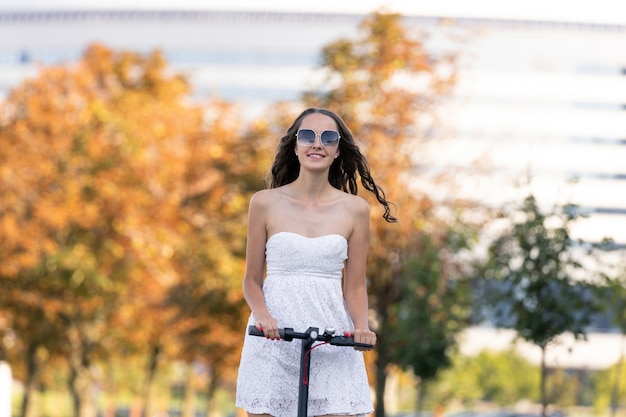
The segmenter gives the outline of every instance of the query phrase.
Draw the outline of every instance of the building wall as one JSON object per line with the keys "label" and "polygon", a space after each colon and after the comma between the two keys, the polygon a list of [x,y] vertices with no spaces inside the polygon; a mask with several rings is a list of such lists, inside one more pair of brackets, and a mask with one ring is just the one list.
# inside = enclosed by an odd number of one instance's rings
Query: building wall
{"label": "building wall", "polygon": [[[574,228],[576,237],[595,242],[610,236],[623,246],[626,242],[626,161],[626,55],[617,52],[626,50],[626,25],[466,18],[449,20],[442,26],[440,17],[406,16],[406,24],[410,31],[424,31],[432,35],[451,27],[464,37],[459,84],[453,101],[444,109],[443,118],[448,128],[445,152],[433,152],[429,164],[453,170],[486,158],[495,171],[470,177],[461,193],[495,206],[518,197],[518,190],[511,185],[523,177],[532,177],[533,191],[544,204],[579,203],[591,216]],[[316,67],[322,46],[337,38],[355,36],[363,15],[323,13],[218,11],[35,11],[25,12],[0,12],[0,92],[3,96],[25,77],[35,75],[38,63],[53,64],[76,60],[88,43],[101,42],[114,48],[147,52],[156,48],[162,49],[175,69],[189,74],[199,98],[213,94],[242,103],[251,115],[259,116],[270,101],[295,99],[318,78]]]}
{"label": "building wall", "polygon": [[[456,129],[453,160],[460,165],[467,163],[470,157],[488,153],[496,171],[511,182],[521,175],[532,177],[531,189],[543,204],[578,203],[591,217],[574,227],[574,236],[596,242],[611,236],[619,243],[626,244],[626,165],[623,161],[626,156],[626,56],[614,52],[626,49],[626,27],[553,24],[538,25],[524,24],[485,25],[473,31],[467,50],[455,101],[451,104],[450,116]],[[507,192],[506,186],[494,193],[490,187],[482,187],[485,193],[471,189],[486,201],[498,203]]]}

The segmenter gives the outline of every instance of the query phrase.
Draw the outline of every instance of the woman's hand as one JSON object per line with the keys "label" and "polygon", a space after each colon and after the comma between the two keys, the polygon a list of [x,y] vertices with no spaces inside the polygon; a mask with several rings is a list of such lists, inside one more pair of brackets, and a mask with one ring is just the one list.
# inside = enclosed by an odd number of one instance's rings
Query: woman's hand
{"label": "woman's hand", "polygon": [[263,314],[259,314],[253,313],[255,327],[259,330],[262,331],[267,339],[276,340],[280,340],[277,322],[269,313]]}
{"label": "woman's hand", "polygon": [[[368,329],[355,329],[354,334],[354,341],[357,343],[369,344],[375,346],[377,339],[376,334],[372,331]],[[372,350],[368,348],[363,347],[355,346],[355,350],[366,351]]]}

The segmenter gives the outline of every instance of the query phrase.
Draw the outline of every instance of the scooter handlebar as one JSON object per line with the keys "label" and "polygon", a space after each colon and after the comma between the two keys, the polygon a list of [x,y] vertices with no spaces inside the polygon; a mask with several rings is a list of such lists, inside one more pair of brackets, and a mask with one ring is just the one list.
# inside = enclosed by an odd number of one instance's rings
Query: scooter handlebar
{"label": "scooter handlebar", "polygon": [[[316,330],[315,334],[310,327],[306,333],[295,332],[292,328],[280,328],[278,329],[281,340],[292,341],[294,338],[299,339],[311,339],[316,341],[327,342],[332,345],[341,346],[345,346],[360,347],[368,349],[373,349],[375,345],[355,342],[353,336],[330,336],[324,333],[320,335]],[[248,332],[250,335],[264,337],[264,332],[258,329],[253,325],[248,326]]]}

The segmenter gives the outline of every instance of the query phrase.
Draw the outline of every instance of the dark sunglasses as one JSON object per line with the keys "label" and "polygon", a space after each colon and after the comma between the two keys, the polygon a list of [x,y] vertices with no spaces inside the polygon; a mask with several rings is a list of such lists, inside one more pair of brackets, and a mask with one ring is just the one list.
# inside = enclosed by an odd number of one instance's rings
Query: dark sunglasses
{"label": "dark sunglasses", "polygon": [[[340,138],[339,132],[332,130],[325,130],[319,135],[320,139],[320,143],[325,147],[332,147],[337,146]],[[311,129],[300,129],[296,135],[298,143],[303,146],[309,146],[314,144],[318,133]]]}

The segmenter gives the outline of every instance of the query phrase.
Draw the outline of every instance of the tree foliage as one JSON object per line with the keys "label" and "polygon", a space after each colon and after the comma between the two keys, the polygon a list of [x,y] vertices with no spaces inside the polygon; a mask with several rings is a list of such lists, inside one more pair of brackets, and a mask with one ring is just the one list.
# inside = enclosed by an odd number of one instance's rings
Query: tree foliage
{"label": "tree foliage", "polygon": [[[92,379],[90,367],[95,361],[104,359],[122,333],[131,329],[135,319],[142,323],[155,316],[148,314],[138,315],[139,310],[159,298],[172,275],[167,256],[171,252],[176,209],[176,173],[183,171],[185,155],[171,138],[179,135],[177,127],[197,116],[174,101],[168,109],[157,104],[178,98],[189,90],[180,78],[161,79],[165,63],[158,53],[144,59],[131,54],[115,55],[106,48],[95,46],[86,51],[83,60],[73,68],[47,68],[36,78],[15,89],[6,102],[7,118],[2,130],[3,166],[9,173],[2,178],[3,198],[3,278],[13,291],[10,295],[15,314],[25,307],[24,296],[30,294],[32,314],[51,318],[40,322],[42,326],[55,325],[54,337],[44,336],[27,344],[44,343],[47,348],[58,345],[69,360],[69,380],[77,414],[90,415],[95,411],[88,400]],[[23,339],[31,338],[38,333],[29,328],[13,326]],[[149,325],[136,328],[132,334],[138,338]],[[164,174],[160,167],[169,165],[173,175]],[[13,226],[22,232],[12,234]]]}
{"label": "tree foliage", "polygon": [[577,339],[586,337],[586,329],[595,313],[601,309],[594,296],[597,286],[592,282],[579,279],[582,266],[574,253],[574,242],[569,233],[569,226],[578,216],[575,208],[567,206],[560,212],[542,213],[534,197],[530,195],[525,199],[520,211],[511,216],[513,224],[497,236],[490,245],[485,272],[489,287],[487,293],[493,313],[492,318],[497,325],[514,328],[520,337],[538,346],[542,350],[541,398],[545,414],[547,403],[545,350],[561,335],[569,331]]}
{"label": "tree foliage", "polygon": [[[13,90],[3,105],[0,135],[0,275],[3,290],[0,294],[2,312],[27,356],[29,382],[38,375],[33,353],[45,349],[50,357],[67,358],[69,383],[77,416],[95,415],[91,392],[98,370],[113,355],[145,355],[150,373],[156,371],[159,356],[201,361],[210,366],[237,356],[241,294],[234,289],[243,269],[245,192],[258,184],[253,147],[243,142],[234,106],[215,100],[201,107],[189,101],[190,85],[181,75],[171,73],[158,50],[145,56],[128,52],[115,52],[99,44],[88,47],[79,63],[42,69],[39,75]],[[137,387],[138,396],[148,390]],[[148,385],[153,376],[145,375]]]}
{"label": "tree foliage", "polygon": [[416,409],[422,412],[429,382],[434,382],[440,372],[452,365],[459,333],[468,326],[471,310],[474,303],[470,281],[461,277],[462,269],[442,253],[463,249],[468,246],[459,232],[450,230],[442,242],[433,242],[431,235],[424,235],[414,251],[414,257],[404,266],[400,287],[401,295],[397,304],[391,309],[393,318],[388,325],[391,330],[390,342],[394,347],[393,362],[410,371],[419,379],[419,393]]}

